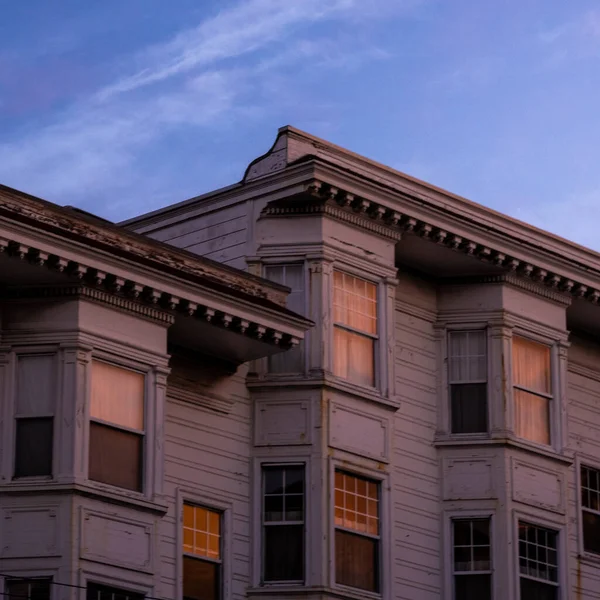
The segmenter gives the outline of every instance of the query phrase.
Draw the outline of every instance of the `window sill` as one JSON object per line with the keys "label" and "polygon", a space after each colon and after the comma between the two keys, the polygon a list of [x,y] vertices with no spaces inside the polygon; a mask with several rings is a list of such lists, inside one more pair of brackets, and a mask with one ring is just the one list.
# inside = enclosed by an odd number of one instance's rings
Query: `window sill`
{"label": "window sill", "polygon": [[310,375],[301,374],[285,376],[280,374],[272,376],[268,374],[263,377],[248,377],[247,382],[248,388],[254,390],[267,390],[283,386],[287,388],[296,387],[313,387],[324,387],[345,393],[361,399],[369,401],[395,411],[401,407],[397,396],[388,397],[383,395],[378,389],[354,384],[334,376],[329,373],[319,372]]}
{"label": "window sill", "polygon": [[294,585],[278,584],[265,584],[264,586],[247,588],[247,597],[268,596],[279,596],[286,597],[318,595],[322,598],[326,596],[347,600],[363,600],[368,599],[377,600],[381,600],[382,596],[381,594],[344,586],[338,585],[334,588],[319,586]]}
{"label": "window sill", "polygon": [[166,513],[168,509],[166,502],[150,500],[132,492],[130,496],[127,491],[120,491],[109,489],[89,483],[77,483],[73,482],[63,483],[48,479],[27,480],[29,481],[18,480],[0,484],[0,491],[5,494],[22,494],[26,495],[41,494],[77,494],[112,503],[162,514]]}
{"label": "window sill", "polygon": [[569,465],[573,464],[574,460],[574,456],[570,453],[560,453],[549,447],[533,444],[510,435],[505,435],[499,436],[486,434],[483,436],[478,434],[456,436],[438,435],[433,443],[437,447],[470,447],[485,446],[489,447],[502,446],[506,446],[518,449],[538,456],[542,456],[561,463]]}

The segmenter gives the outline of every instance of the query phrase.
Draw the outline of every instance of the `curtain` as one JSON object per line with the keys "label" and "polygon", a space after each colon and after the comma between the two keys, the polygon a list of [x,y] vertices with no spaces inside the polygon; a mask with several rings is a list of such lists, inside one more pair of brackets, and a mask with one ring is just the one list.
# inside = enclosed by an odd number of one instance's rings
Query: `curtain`
{"label": "curtain", "polygon": [[334,327],[334,350],[333,354],[334,362],[334,374],[361,385],[370,386],[375,386],[374,373],[374,339],[338,327]]}
{"label": "curtain", "polygon": [[38,416],[48,416],[54,414],[54,408],[56,372],[55,355],[33,355],[29,356],[19,356],[17,366],[17,386],[16,415],[29,417]]}
{"label": "curtain", "polygon": [[338,271],[334,271],[334,322],[344,325],[371,335],[377,335],[377,285]]}
{"label": "curtain", "polygon": [[114,366],[104,362],[93,360],[92,365],[91,388],[91,406],[90,411],[91,417],[97,419],[120,426],[140,431],[144,430],[144,398],[145,378],[143,374],[127,369]]}

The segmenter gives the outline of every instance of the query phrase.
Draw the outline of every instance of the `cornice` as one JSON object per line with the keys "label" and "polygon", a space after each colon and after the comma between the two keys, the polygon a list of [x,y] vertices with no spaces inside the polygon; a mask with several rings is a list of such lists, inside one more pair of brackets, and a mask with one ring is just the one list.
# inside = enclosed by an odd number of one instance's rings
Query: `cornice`
{"label": "cornice", "polygon": [[[551,272],[539,264],[523,260],[486,244],[479,243],[448,228],[438,227],[432,222],[396,210],[390,207],[345,190],[321,180],[314,179],[306,185],[304,194],[298,195],[296,200],[300,206],[304,202],[307,208],[294,208],[293,197],[269,203],[260,216],[266,217],[299,215],[301,210],[317,212],[309,206],[336,206],[345,214],[353,213],[360,216],[354,223],[363,228],[367,222],[381,227],[382,235],[397,240],[404,234],[410,233],[456,252],[475,257],[481,261],[504,269],[506,275],[513,275],[508,283],[536,293],[534,284],[541,286],[554,295],[547,297],[564,304],[563,297],[583,299],[594,304],[600,303],[600,285],[596,288],[558,272]],[[528,282],[531,287],[525,287]]]}
{"label": "cornice", "polygon": [[[216,327],[227,329],[242,335],[268,344],[289,348],[298,344],[300,339],[285,331],[267,326],[259,320],[249,320],[245,314],[223,311],[216,301],[214,304],[200,304],[190,299],[179,297],[158,288],[146,286],[132,279],[125,279],[112,273],[104,272],[83,263],[70,260],[57,254],[52,254],[31,246],[23,244],[19,240],[0,237],[0,251],[15,261],[23,261],[35,266],[64,274],[70,279],[71,283],[57,286],[44,286],[16,289],[6,289],[4,293],[24,297],[28,294],[37,294],[37,297],[49,297],[53,294],[70,295],[74,298],[78,295],[119,308],[149,318],[160,321],[168,325],[179,315],[200,319]],[[290,318],[296,317],[290,312]]]}

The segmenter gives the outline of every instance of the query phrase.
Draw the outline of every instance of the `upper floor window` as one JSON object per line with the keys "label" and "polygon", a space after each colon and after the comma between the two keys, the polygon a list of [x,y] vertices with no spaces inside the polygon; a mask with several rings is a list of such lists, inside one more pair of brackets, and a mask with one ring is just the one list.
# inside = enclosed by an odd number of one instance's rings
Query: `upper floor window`
{"label": "upper floor window", "polygon": [[51,596],[51,589],[52,579],[47,577],[42,577],[38,578],[5,578],[5,591],[4,595],[7,600],[50,600]]}
{"label": "upper floor window", "polygon": [[550,403],[552,399],[551,370],[551,354],[549,346],[518,336],[514,336],[512,344],[513,386],[515,417],[515,432],[517,436],[537,443],[549,445],[551,440]]}
{"label": "upper floor window", "polygon": [[487,388],[487,347],[485,330],[471,330],[469,331],[451,331],[448,335],[448,373],[451,419],[451,431],[456,434],[471,433],[482,433],[488,431]]}
{"label": "upper floor window", "polygon": [[56,368],[55,355],[20,355],[17,360],[17,382],[15,414],[16,426],[14,477],[52,476],[53,440]]}
{"label": "upper floor window", "polygon": [[86,600],[143,600],[145,596],[141,593],[133,592],[109,586],[92,583],[88,583],[86,591]]}
{"label": "upper floor window", "polygon": [[90,430],[89,453],[89,478],[96,481],[136,491],[142,491],[142,480],[144,437],[144,424],[145,376],[141,373],[112,365],[95,359],[92,363],[91,383]]}
{"label": "upper floor window", "polygon": [[581,466],[581,496],[582,518],[583,546],[585,551],[597,554],[600,554],[600,471],[589,467]]}
{"label": "upper floor window", "polygon": [[492,571],[491,560],[490,518],[477,519],[455,519],[452,523],[453,563],[454,583],[454,600],[491,600],[491,575]]}
{"label": "upper floor window", "polygon": [[558,576],[558,563],[557,546],[558,532],[523,522],[519,522],[519,561],[520,583],[520,600],[538,599],[543,600],[557,600],[559,591]]}
{"label": "upper floor window", "polygon": [[335,523],[335,565],[336,583],[379,593],[380,567],[380,529],[379,506],[379,484],[371,480],[340,471],[335,471],[334,503]]}
{"label": "upper floor window", "polygon": [[183,596],[184,600],[216,600],[220,597],[222,569],[221,521],[222,517],[220,513],[200,506],[184,503],[183,510]]}
{"label": "upper floor window", "polygon": [[[265,278],[288,287],[292,289],[287,298],[287,308],[301,315],[306,315],[305,297],[306,293],[305,286],[305,269],[303,264],[294,264],[290,265],[266,265],[265,270]],[[296,347],[281,353],[269,357],[269,373],[299,373],[304,371],[304,341],[301,341]]]}
{"label": "upper floor window", "polygon": [[263,582],[302,582],[304,577],[305,499],[305,465],[285,465],[283,466],[263,466],[263,508],[262,512],[263,534]]}
{"label": "upper floor window", "polygon": [[333,368],[334,374],[357,384],[368,386],[376,386],[375,367],[375,345],[377,338],[377,286],[363,279],[338,271],[334,271],[334,333]]}

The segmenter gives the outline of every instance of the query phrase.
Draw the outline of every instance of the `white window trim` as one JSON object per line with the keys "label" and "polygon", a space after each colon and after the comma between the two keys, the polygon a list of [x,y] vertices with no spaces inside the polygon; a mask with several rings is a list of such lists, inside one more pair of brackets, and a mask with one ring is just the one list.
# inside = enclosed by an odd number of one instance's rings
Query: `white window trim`
{"label": "white window trim", "polygon": [[[493,358],[491,350],[491,328],[488,322],[484,321],[469,322],[461,321],[446,323],[437,327],[441,330],[438,336],[438,351],[440,355],[439,371],[441,375],[441,383],[439,409],[440,413],[439,424],[439,431],[442,436],[455,440],[468,440],[489,439],[493,427],[490,386],[490,382],[493,366]],[[487,431],[475,433],[451,433],[451,403],[449,369],[449,362],[450,358],[449,347],[450,333],[464,331],[481,331],[486,331],[487,376],[486,389],[487,417]]]}
{"label": "white window trim", "polygon": [[490,536],[491,540],[490,553],[490,558],[492,567],[491,574],[491,582],[492,598],[496,598],[494,594],[496,582],[495,583],[496,563],[496,557],[500,554],[496,547],[497,542],[496,527],[496,516],[494,510],[478,509],[466,509],[446,510],[443,513],[443,530],[442,547],[443,555],[442,559],[444,584],[444,591],[443,600],[454,600],[454,575],[453,546],[453,538],[452,521],[457,520],[490,519]]}
{"label": "white window trim", "polygon": [[[512,331],[508,364],[510,376],[510,401],[508,405],[508,427],[516,440],[525,445],[537,450],[553,451],[558,453],[562,451],[565,428],[564,419],[562,415],[562,406],[565,401],[561,394],[562,387],[561,382],[566,375],[561,372],[561,365],[559,359],[559,348],[560,340],[537,333],[529,329],[515,326]],[[549,401],[549,423],[550,445],[543,444],[518,436],[516,432],[515,403],[514,388],[527,390],[514,385],[513,378],[513,341],[514,337],[518,337],[550,347],[551,391],[551,395],[535,394],[541,397],[547,397]]]}
{"label": "white window trim", "polygon": [[600,471],[600,462],[597,458],[591,458],[587,455],[578,455],[575,458],[574,466],[575,471],[577,519],[577,546],[579,556],[589,562],[594,564],[595,566],[600,565],[600,554],[596,554],[585,550],[584,546],[583,531],[583,521],[582,517],[584,508],[581,497],[581,488],[582,484],[581,477],[581,467],[587,467]]}
{"label": "white window trim", "polygon": [[[59,470],[60,448],[60,433],[59,429],[62,413],[61,393],[62,379],[61,364],[59,360],[59,348],[57,344],[29,346],[15,345],[8,350],[1,365],[4,374],[3,390],[4,408],[3,445],[4,449],[1,468],[4,485],[14,486],[25,485],[32,482],[40,482],[53,483],[57,481],[57,474]],[[56,366],[55,390],[55,403],[53,415],[53,423],[52,472],[51,476],[41,476],[14,478],[16,455],[16,405],[18,357],[23,356],[39,356],[41,355],[52,355]]]}
{"label": "white window trim", "polygon": [[186,488],[179,487],[176,491],[176,517],[175,521],[176,529],[176,591],[175,598],[183,598],[183,512],[184,502],[221,513],[221,593],[220,600],[230,600],[232,592],[232,565],[233,561],[232,544],[232,525],[233,503],[218,500],[203,493]]}
{"label": "white window trim", "polygon": [[[385,352],[386,344],[386,331],[390,331],[386,324],[385,314],[387,308],[385,278],[364,271],[346,263],[337,261],[332,263],[331,270],[330,284],[328,292],[330,321],[331,325],[328,340],[330,349],[328,369],[335,379],[358,389],[367,391],[371,393],[375,392],[383,393],[384,389],[386,358]],[[376,315],[377,325],[375,336],[343,325],[337,325],[334,319],[334,275],[336,271],[364,280],[376,286]],[[374,360],[373,364],[374,380],[374,386],[367,386],[356,383],[334,374],[334,356],[335,352],[334,333],[336,327],[374,340],[373,348]],[[393,334],[390,334],[389,338],[394,339]],[[394,323],[389,324],[393,327]]]}
{"label": "white window trim", "polygon": [[564,523],[558,520],[553,520],[525,511],[513,509],[512,530],[513,568],[515,573],[514,582],[514,596],[515,600],[529,600],[520,596],[519,542],[518,529],[519,522],[522,521],[535,526],[556,531],[557,535],[558,590],[558,600],[569,600],[568,595],[569,590],[568,581],[568,558],[566,548],[568,543],[567,536],[567,529]]}
{"label": "white window trim", "polygon": [[146,583],[150,580],[147,575],[140,574],[137,576],[133,573],[118,567],[104,566],[85,568],[79,572],[78,583],[81,587],[79,596],[80,600],[85,600],[86,596],[88,583],[101,585],[137,594],[155,597],[154,585]]}
{"label": "white window trim", "polygon": [[[158,481],[162,476],[155,468],[157,463],[156,440],[158,426],[156,413],[158,396],[157,368],[147,363],[122,357],[94,348],[89,358],[86,376],[85,415],[83,466],[85,477],[86,485],[100,492],[105,491],[110,493],[123,495],[131,498],[146,499],[153,499],[158,493]],[[91,401],[91,375],[92,365],[95,360],[107,363],[114,366],[134,371],[144,375],[145,380],[144,389],[144,415],[142,477],[142,492],[135,491],[92,480],[89,476],[90,424],[93,420],[90,415]]]}
{"label": "white window trim", "polygon": [[[299,266],[303,266],[304,288],[304,296],[303,301],[306,318],[311,318],[309,313],[310,303],[310,291],[309,287],[310,277],[308,263],[305,256],[292,257],[266,258],[262,259],[260,268],[262,277],[268,279],[266,275],[266,271],[268,267],[276,267]],[[309,368],[310,348],[310,331],[306,331],[304,336],[303,351],[303,368],[300,373],[290,372],[271,373],[269,370],[269,358],[259,359],[261,366],[260,371],[273,380],[282,379],[286,379],[300,375],[305,376],[308,372]]]}
{"label": "white window trim", "polygon": [[[318,499],[308,492],[312,491],[311,464],[311,458],[309,454],[296,453],[284,456],[280,455],[274,456],[267,454],[262,454],[254,457],[253,462],[251,486],[252,486],[252,504],[251,508],[252,522],[252,537],[251,586],[256,589],[287,588],[305,588],[314,584],[313,570],[310,559],[314,554],[310,545],[319,542],[321,535],[310,536],[312,525],[318,521],[314,521],[313,514],[319,514],[313,508],[313,503]],[[263,564],[263,528],[262,517],[263,495],[263,466],[279,466],[283,467],[303,464],[305,469],[304,520],[304,582],[262,582]]]}
{"label": "white window trim", "polygon": [[[328,535],[329,543],[329,577],[330,587],[342,594],[352,594],[363,598],[391,600],[393,576],[391,543],[394,536],[388,532],[395,526],[391,517],[391,498],[389,490],[389,474],[383,472],[374,468],[369,468],[362,464],[356,464],[349,461],[331,457],[329,463],[329,479],[327,492],[329,521]],[[379,524],[380,528],[379,545],[379,593],[372,592],[336,583],[335,546],[335,495],[335,471],[343,471],[349,474],[370,479],[377,482],[379,486]]]}

